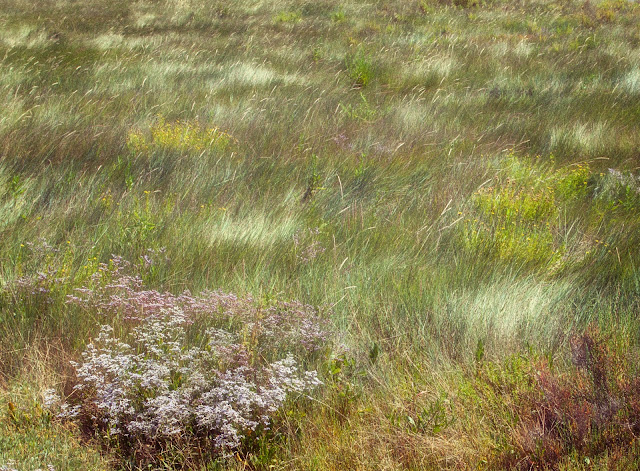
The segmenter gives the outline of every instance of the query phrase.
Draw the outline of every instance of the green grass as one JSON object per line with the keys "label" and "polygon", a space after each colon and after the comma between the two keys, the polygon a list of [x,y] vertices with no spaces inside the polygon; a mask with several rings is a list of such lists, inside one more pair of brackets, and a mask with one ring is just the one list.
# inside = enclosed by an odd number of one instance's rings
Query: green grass
{"label": "green grass", "polygon": [[[146,250],[165,248],[167,260],[142,275],[149,287],[174,292],[210,289],[296,300],[326,308],[333,331],[333,352],[355,363],[352,369],[327,382],[313,406],[301,406],[297,416],[282,418],[282,439],[244,458],[258,469],[475,469],[504,447],[507,435],[480,433],[489,413],[470,406],[465,433],[445,434],[410,406],[414,397],[437,399],[471,383],[477,349],[498,365],[521,353],[546,356],[569,366],[568,338],[595,323],[605,332],[624,332],[633,348],[637,347],[640,282],[640,190],[638,164],[640,112],[640,9],[633,1],[559,2],[548,0],[515,2],[296,0],[274,2],[160,1],[27,2],[11,0],[0,11],[0,369],[4,398],[18,385],[35,387],[25,362],[29,352],[55,345],[64,361],[43,357],[49,384],[59,386],[69,379],[68,358],[76,358],[97,330],[98,318],[68,307],[64,300],[115,253],[137,263]],[[38,433],[46,435],[52,465],[70,459],[100,460],[60,424],[39,419],[21,433],[7,426],[1,434],[0,466],[34,445]],[[48,298],[19,292],[14,280],[49,270],[59,279]],[[631,450],[627,457],[585,457],[612,469],[635,458]],[[402,412],[402,427],[392,426],[393,407]],[[582,454],[565,469],[585,469]],[[44,457],[23,469],[46,466]],[[327,358],[315,365],[328,375]],[[38,248],[43,238],[53,249]]]}
{"label": "green grass", "polygon": [[4,387],[0,396],[0,463],[10,469],[28,470],[35,469],[85,469],[95,471],[108,469],[112,464],[108,458],[101,455],[99,448],[95,444],[84,442],[75,428],[60,424],[51,413],[43,405],[43,399],[48,389],[61,386],[50,382],[56,377],[56,373],[43,367],[51,359],[45,357],[60,354],[50,345],[38,350],[32,348],[29,353],[29,366],[24,368],[22,382],[14,381],[8,387]]}

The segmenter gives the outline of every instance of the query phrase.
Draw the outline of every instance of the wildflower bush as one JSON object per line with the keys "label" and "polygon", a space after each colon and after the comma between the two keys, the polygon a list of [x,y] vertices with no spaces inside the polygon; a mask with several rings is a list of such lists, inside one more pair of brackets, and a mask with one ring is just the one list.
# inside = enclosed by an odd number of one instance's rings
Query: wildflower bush
{"label": "wildflower bush", "polygon": [[577,164],[566,169],[562,169],[554,173],[551,179],[554,186],[554,193],[556,198],[567,200],[584,198],[589,195],[589,183],[592,178],[592,172],[588,164]]}
{"label": "wildflower bush", "polygon": [[124,457],[135,457],[136,462],[152,462],[169,454],[179,461],[209,459],[230,454],[261,434],[271,429],[274,415],[296,397],[308,395],[320,382],[315,371],[305,371],[299,364],[323,348],[326,332],[317,310],[299,303],[274,301],[259,303],[250,297],[242,298],[220,292],[208,292],[196,297],[188,292],[177,295],[144,289],[142,279],[131,272],[132,264],[118,257],[113,257],[110,262],[101,264],[88,285],[77,290],[68,300],[69,304],[91,312],[117,327],[105,323],[97,336],[87,347],[80,362],[75,363],[77,382],[65,403],[59,404],[61,417],[75,421],[88,433],[102,439]]}
{"label": "wildflower bush", "polygon": [[513,181],[508,181],[506,185],[499,187],[490,187],[479,190],[476,195],[476,204],[481,216],[480,225],[476,227],[471,226],[471,235],[476,243],[487,243],[484,239],[488,234],[492,235],[494,249],[500,259],[510,259],[515,258],[529,262],[546,260],[553,256],[555,250],[553,238],[549,226],[548,221],[555,216],[557,209],[554,205],[552,197],[547,192],[516,188]]}

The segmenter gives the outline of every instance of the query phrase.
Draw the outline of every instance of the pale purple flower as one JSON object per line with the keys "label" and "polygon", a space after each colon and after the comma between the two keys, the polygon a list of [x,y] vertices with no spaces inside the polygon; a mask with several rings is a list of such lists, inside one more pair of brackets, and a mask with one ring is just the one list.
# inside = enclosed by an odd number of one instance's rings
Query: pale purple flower
{"label": "pale purple flower", "polygon": [[[132,323],[123,338],[118,338],[112,326],[104,325],[83,353],[81,362],[74,364],[78,381],[69,404],[62,404],[60,416],[91,423],[111,435],[138,442],[155,443],[179,435],[181,440],[209,438],[212,448],[223,454],[239,446],[248,432],[270,427],[273,414],[283,406],[289,397],[307,394],[320,384],[316,371],[301,371],[296,359],[320,348],[328,336],[316,308],[296,302],[280,302],[264,307],[250,297],[242,298],[218,291],[209,291],[196,296],[187,291],[179,295],[145,289],[140,278],[128,272],[132,266],[120,258],[112,257],[99,276],[94,277],[91,285],[79,289],[67,299],[68,303],[101,314],[106,321],[117,316]],[[198,331],[198,345],[190,345],[188,332],[201,324],[211,326]]]}

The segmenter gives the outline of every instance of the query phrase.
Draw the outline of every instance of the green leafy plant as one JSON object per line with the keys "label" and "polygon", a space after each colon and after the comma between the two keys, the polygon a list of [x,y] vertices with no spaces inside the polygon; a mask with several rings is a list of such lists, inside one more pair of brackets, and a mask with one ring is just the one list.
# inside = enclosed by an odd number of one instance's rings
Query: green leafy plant
{"label": "green leafy plant", "polygon": [[375,119],[378,113],[378,111],[373,107],[371,105],[362,92],[360,92],[360,100],[357,105],[354,106],[350,104],[345,105],[341,103],[339,105],[341,110],[351,119],[364,122],[369,122]]}
{"label": "green leafy plant", "polygon": [[342,8],[337,9],[331,13],[331,18],[333,22],[338,23],[342,22],[346,20],[346,14]]}
{"label": "green leafy plant", "polygon": [[374,67],[372,57],[365,52],[363,48],[359,48],[354,52],[347,55],[345,59],[345,65],[349,79],[350,79],[354,88],[359,88],[368,87],[374,76]]}
{"label": "green leafy plant", "polygon": [[302,16],[300,12],[296,11],[282,11],[276,15],[275,20],[276,23],[297,23],[302,20]]}

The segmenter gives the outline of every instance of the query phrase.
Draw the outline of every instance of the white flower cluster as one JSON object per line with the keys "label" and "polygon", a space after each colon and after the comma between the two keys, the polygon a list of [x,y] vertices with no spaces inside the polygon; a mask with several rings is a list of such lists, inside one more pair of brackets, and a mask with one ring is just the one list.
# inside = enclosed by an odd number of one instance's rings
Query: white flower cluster
{"label": "white flower cluster", "polygon": [[79,382],[70,402],[62,406],[62,417],[72,418],[120,440],[156,444],[178,438],[182,441],[206,439],[221,454],[239,446],[243,437],[259,428],[268,429],[273,415],[292,394],[305,394],[321,383],[314,371],[300,372],[292,355],[271,363],[259,359],[231,332],[220,329],[208,329],[198,346],[189,346],[186,341],[189,322],[178,307],[143,320],[127,334],[121,335],[124,340],[118,340],[111,326],[103,326],[101,332],[83,353],[83,362],[75,365]]}

